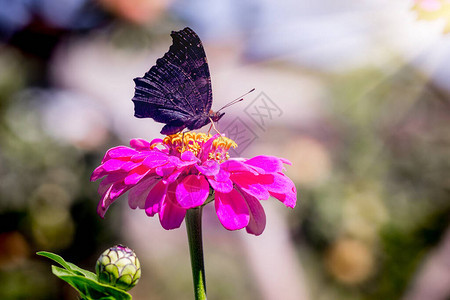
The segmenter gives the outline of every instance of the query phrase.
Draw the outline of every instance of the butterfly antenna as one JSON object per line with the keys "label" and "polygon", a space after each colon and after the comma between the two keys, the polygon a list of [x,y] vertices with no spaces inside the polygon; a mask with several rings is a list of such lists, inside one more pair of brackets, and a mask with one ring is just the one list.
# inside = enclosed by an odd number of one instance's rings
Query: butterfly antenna
{"label": "butterfly antenna", "polygon": [[228,103],[217,111],[218,112],[219,112],[224,109],[239,102],[244,100],[244,97],[254,91],[255,91],[255,88],[252,89],[246,93],[232,101]]}

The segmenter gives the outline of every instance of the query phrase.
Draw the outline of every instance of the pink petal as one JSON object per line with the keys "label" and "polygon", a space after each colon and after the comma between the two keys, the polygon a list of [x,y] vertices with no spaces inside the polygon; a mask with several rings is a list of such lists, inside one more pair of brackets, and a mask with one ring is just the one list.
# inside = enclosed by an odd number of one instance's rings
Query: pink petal
{"label": "pink petal", "polygon": [[273,180],[271,184],[266,185],[269,191],[282,194],[283,193],[287,193],[291,191],[294,186],[295,188],[295,186],[291,179],[282,173],[275,173],[273,174],[267,175],[265,176],[270,176],[274,179]]}
{"label": "pink petal", "polygon": [[97,191],[99,193],[97,194],[103,195],[108,189],[109,191],[113,183],[111,183],[105,182],[106,177],[100,184]]}
{"label": "pink petal", "polygon": [[[231,174],[231,180],[241,188],[241,189],[255,197],[259,200],[266,200],[270,197],[268,190],[263,184],[268,183],[267,178],[263,175],[256,176],[250,173],[239,173],[235,174]],[[262,184],[258,182],[264,183]]]}
{"label": "pink petal", "polygon": [[258,175],[269,173],[271,172],[268,172],[263,169],[262,168],[251,165],[246,165],[250,168],[248,169],[254,170],[253,174],[257,175],[260,174]]}
{"label": "pink petal", "polygon": [[109,149],[106,153],[102,161],[103,164],[106,160],[107,160],[115,158],[130,157],[138,153],[137,152],[137,151],[133,149],[123,146],[120,146]]}
{"label": "pink petal", "polygon": [[267,173],[281,172],[283,169],[283,163],[279,158],[272,156],[257,156],[247,160],[245,163],[262,169]]}
{"label": "pink petal", "polygon": [[145,211],[148,216],[152,216],[160,211],[162,203],[166,196],[167,189],[167,185],[163,181],[159,181],[151,190],[148,195],[145,202]]}
{"label": "pink petal", "polygon": [[297,194],[295,186],[288,192],[282,194],[273,192],[268,192],[271,194],[270,195],[279,200],[288,207],[293,208],[295,207],[297,199]]}
{"label": "pink petal", "polygon": [[283,163],[291,166],[292,164],[290,161],[284,158],[279,158]]}
{"label": "pink petal", "polygon": [[216,191],[223,193],[229,193],[233,188],[233,182],[229,179],[228,179],[224,181],[217,181],[211,178],[208,178],[208,180],[212,188]]}
{"label": "pink petal", "polygon": [[141,162],[148,157],[149,154],[153,152],[153,150],[144,150],[140,152],[138,152],[134,155],[130,157],[130,160],[134,162]]}
{"label": "pink petal", "polygon": [[125,175],[123,174],[125,173],[113,173],[111,174],[110,174],[101,181],[98,189],[98,193],[102,195],[106,192],[113,183],[117,182],[122,181]]}
{"label": "pink petal", "polygon": [[186,161],[186,162],[188,161],[193,162],[191,161],[200,162],[200,160],[190,151],[186,151],[181,154],[181,159],[182,161]]}
{"label": "pink petal", "polygon": [[169,159],[167,154],[155,150],[153,151],[148,151],[147,156],[143,161],[142,164],[150,168],[154,168],[160,166],[161,166],[167,163]]}
{"label": "pink petal", "polygon": [[115,174],[111,175],[109,175],[102,180],[98,186],[97,192],[101,195],[103,195],[111,186],[114,182],[122,180],[122,177],[118,178],[116,177],[118,176],[114,176]]}
{"label": "pink petal", "polygon": [[170,183],[175,182],[180,175],[181,174],[183,173],[184,169],[175,169],[170,175],[163,177],[162,178],[166,181],[164,182]]}
{"label": "pink petal", "polygon": [[208,160],[200,165],[195,165],[195,166],[199,172],[200,172],[206,176],[214,176],[218,174],[220,170],[220,166],[216,161],[212,160]]}
{"label": "pink petal", "polygon": [[224,193],[229,193],[233,188],[233,183],[230,179],[230,174],[226,171],[222,169],[219,170],[219,171],[213,178],[209,177],[208,180],[212,188],[217,191]]}
{"label": "pink petal", "polygon": [[175,198],[175,193],[174,188],[175,190],[176,185],[172,185],[169,189],[167,196],[163,204],[159,213],[160,222],[163,228],[167,230],[179,228],[183,221],[186,213],[186,209],[180,207],[179,205],[175,204],[176,199]]}
{"label": "pink petal", "polygon": [[177,185],[176,190],[176,199],[178,203],[181,207],[186,209],[193,208],[199,206],[203,204],[207,198],[209,194],[209,185],[207,181],[204,176],[200,175],[188,175]]}
{"label": "pink petal", "polygon": [[[169,163],[173,165],[178,167],[179,168],[190,166],[195,164],[198,163],[198,159],[192,160],[191,161],[187,160],[186,161],[182,160],[179,158],[175,156],[169,156]],[[188,152],[187,150],[185,153]]]}
{"label": "pink petal", "polygon": [[246,201],[249,208],[250,214],[250,218],[248,226],[246,227],[246,231],[251,234],[258,235],[262,234],[265,228],[266,222],[266,216],[263,208],[259,201],[254,197],[250,195],[245,193],[241,193]]}
{"label": "pink petal", "polygon": [[216,212],[220,222],[226,229],[231,230],[237,230],[246,227],[249,223],[250,218],[249,213],[249,209],[244,199],[240,193],[234,189],[229,193],[225,193],[215,192],[215,206]]}
{"label": "pink petal", "polygon": [[130,140],[130,146],[135,149],[138,150],[148,150],[150,147],[150,143],[147,141],[143,139],[134,139]]}
{"label": "pink petal", "polygon": [[221,182],[228,180],[230,177],[230,173],[222,169],[220,169],[218,173],[214,176],[214,180],[219,181],[223,181]]}
{"label": "pink petal", "polygon": [[158,167],[155,169],[155,173],[159,175],[159,176],[166,177],[170,176],[176,169],[176,165],[170,164],[165,164],[165,165]]}
{"label": "pink petal", "polygon": [[226,171],[230,173],[239,172],[250,172],[256,175],[259,173],[255,171],[255,170],[241,161],[233,159],[229,159],[221,164],[221,169]]}
{"label": "pink petal", "polygon": [[208,160],[208,157],[213,143],[215,139],[216,139],[222,136],[219,134],[217,134],[212,137],[206,142],[202,145],[202,148],[198,156],[202,162]]}
{"label": "pink petal", "polygon": [[126,162],[127,164],[127,160],[114,159],[110,159],[106,161],[101,165],[103,169],[104,170],[108,172],[116,171],[120,169]]}
{"label": "pink petal", "polygon": [[138,184],[137,185],[130,189],[128,196],[128,201],[130,208],[134,209],[138,208],[143,209],[145,208],[146,197],[147,198],[150,191],[156,184],[160,179],[156,177],[150,177],[143,180]]}
{"label": "pink petal", "polygon": [[99,202],[97,208],[97,212],[101,218],[104,218],[104,214],[105,216],[107,209],[108,211],[108,207],[112,204],[113,200],[111,200],[109,196],[112,188],[112,185],[111,185],[108,190],[107,189],[103,195],[102,194],[102,198]]}
{"label": "pink petal", "polygon": [[163,142],[163,139],[157,138],[155,139],[154,139],[150,142],[150,146],[152,146],[156,144],[163,144],[164,140]]}
{"label": "pink petal", "polygon": [[120,170],[127,172],[128,172],[135,168],[140,166],[141,164],[141,162],[136,162],[138,163],[131,161],[127,161],[125,164],[120,167]]}
{"label": "pink petal", "polygon": [[166,182],[169,183],[175,182],[177,178],[178,178],[181,173],[183,173],[183,172],[185,168],[180,168],[182,169],[178,169],[174,171],[167,177],[165,179]]}
{"label": "pink petal", "polygon": [[117,182],[112,185],[112,188],[110,192],[110,198],[113,200],[117,199],[119,197],[129,190],[130,188],[131,187],[126,185],[122,182]]}
{"label": "pink petal", "polygon": [[142,166],[141,166],[137,168],[136,168],[127,174],[127,175],[124,180],[124,183],[127,185],[134,185],[136,184],[148,174],[151,170],[146,167]]}
{"label": "pink petal", "polygon": [[90,178],[90,181],[95,181],[102,177],[106,176],[108,173],[108,172],[104,170],[102,165],[100,165],[94,170]]}
{"label": "pink petal", "polygon": [[[139,166],[139,164],[134,164],[130,165],[129,166],[130,162],[125,162],[125,163],[121,165],[117,165],[118,169],[114,170],[106,170],[104,169],[104,165],[101,165],[94,170],[91,176],[90,181],[95,181],[102,177],[107,176],[105,175],[119,174],[120,176],[124,176],[124,174],[133,168]],[[112,165],[110,165],[109,168],[112,168]]]}

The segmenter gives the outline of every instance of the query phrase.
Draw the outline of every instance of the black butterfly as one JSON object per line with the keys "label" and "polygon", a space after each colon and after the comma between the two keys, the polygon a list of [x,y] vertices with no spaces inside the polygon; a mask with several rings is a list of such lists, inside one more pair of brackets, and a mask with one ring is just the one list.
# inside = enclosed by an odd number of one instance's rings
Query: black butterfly
{"label": "black butterfly", "polygon": [[217,122],[225,113],[211,111],[212,99],[212,93],[211,80],[205,51],[199,38],[193,30],[187,27],[180,31],[171,33],[173,43],[163,57],[158,59],[153,67],[143,77],[133,79],[136,85],[133,100],[135,107],[135,116],[139,118],[152,118],[157,122],[167,124],[161,129],[161,134],[170,135],[181,131],[186,127],[191,130],[199,129],[212,121]]}

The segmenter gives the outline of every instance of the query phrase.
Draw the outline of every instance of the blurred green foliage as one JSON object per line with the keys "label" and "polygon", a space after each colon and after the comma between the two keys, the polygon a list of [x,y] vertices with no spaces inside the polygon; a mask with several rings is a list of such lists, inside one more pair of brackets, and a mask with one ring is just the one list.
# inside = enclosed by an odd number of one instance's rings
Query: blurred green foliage
{"label": "blurred green foliage", "polygon": [[[432,84],[425,76],[404,62],[397,63],[398,68],[389,74],[375,68],[328,77],[330,110],[337,142],[324,142],[333,157],[334,166],[331,178],[319,186],[303,190],[304,207],[299,212],[303,221],[295,235],[303,251],[314,253],[312,262],[306,263],[308,269],[322,269],[314,278],[319,281],[315,286],[313,299],[321,299],[330,293],[321,289],[322,285],[334,286],[334,299],[399,299],[413,279],[428,251],[437,245],[450,222],[450,184],[448,177],[450,166],[449,152],[450,140],[450,96]],[[366,252],[373,262],[367,271],[363,270],[367,265],[350,264],[346,256],[359,255],[352,247],[346,248],[347,254],[336,257],[335,247],[348,238],[366,246]],[[342,266],[343,260],[348,268],[335,268],[336,263]]]}
{"label": "blurred green foliage", "polygon": [[95,186],[87,184],[90,173],[94,166],[101,158],[101,153],[81,150],[53,139],[43,129],[39,106],[41,105],[34,96],[39,92],[39,88],[29,88],[35,82],[33,78],[36,64],[35,59],[29,59],[18,51],[3,46],[0,56],[0,64],[3,70],[0,77],[0,235],[2,245],[0,251],[0,299],[61,299],[61,285],[53,280],[45,262],[39,261],[31,254],[38,250],[43,249],[59,251],[78,263],[85,264],[95,262],[98,247],[110,243],[114,238],[114,231],[108,230],[100,224],[96,211],[96,195]]}
{"label": "blurred green foliage", "polygon": [[[315,125],[326,134],[317,134],[317,127],[309,131],[302,128],[280,128],[286,140],[295,139],[301,133],[323,145],[320,160],[325,154],[331,162],[329,174],[312,186],[296,180],[301,200],[291,217],[291,230],[300,258],[305,266],[312,299],[400,299],[430,250],[439,243],[443,233],[449,225],[450,205],[450,146],[450,98],[447,92],[434,85],[427,77],[405,61],[393,60],[387,68],[373,67],[332,74],[314,74],[326,91],[327,112],[322,124]],[[41,112],[44,103],[39,95],[42,90],[50,89],[47,68],[51,62],[41,60],[3,44],[0,49],[0,201],[0,299],[69,299],[73,298],[50,273],[47,262],[31,255],[38,250],[54,251],[74,262],[91,270],[99,252],[120,240],[115,225],[121,223],[119,209],[107,213],[111,216],[102,221],[96,214],[97,201],[96,184],[90,184],[88,179],[107,148],[121,144],[111,131],[105,144],[93,149],[86,149],[55,139],[44,130]],[[207,280],[215,288],[211,293],[215,299],[230,299],[238,295],[245,299],[258,299],[256,288],[251,286],[250,273],[243,272],[245,262],[233,246],[224,260],[220,251],[211,253],[211,269],[220,269]],[[158,299],[179,299],[192,289],[188,263],[180,268],[179,261],[172,259],[168,262],[148,263],[144,268],[144,275],[152,279],[144,291]],[[151,38],[146,30],[136,25],[120,24],[107,34],[113,46],[133,51],[140,47],[153,47],[159,36]]]}

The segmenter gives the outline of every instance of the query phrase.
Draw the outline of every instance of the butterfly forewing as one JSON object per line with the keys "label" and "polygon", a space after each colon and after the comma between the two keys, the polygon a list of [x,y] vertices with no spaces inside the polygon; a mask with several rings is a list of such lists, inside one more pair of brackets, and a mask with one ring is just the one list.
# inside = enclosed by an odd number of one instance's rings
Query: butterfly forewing
{"label": "butterfly forewing", "polygon": [[165,134],[171,134],[180,131],[186,127],[190,129],[197,129],[203,126],[209,121],[208,116],[212,102],[211,81],[205,52],[198,36],[190,28],[186,28],[181,31],[172,33],[173,43],[168,52],[142,77],[134,80],[136,85],[134,98],[132,99],[135,104],[135,116],[141,118],[149,117],[166,125],[161,132]]}
{"label": "butterfly forewing", "polygon": [[184,30],[177,32],[172,32],[173,44],[165,56],[173,63],[181,67],[190,77],[195,84],[201,96],[200,102],[198,106],[205,112],[208,113],[211,108],[212,100],[212,91],[210,74],[206,56],[201,40],[193,30],[189,28],[185,28]]}

